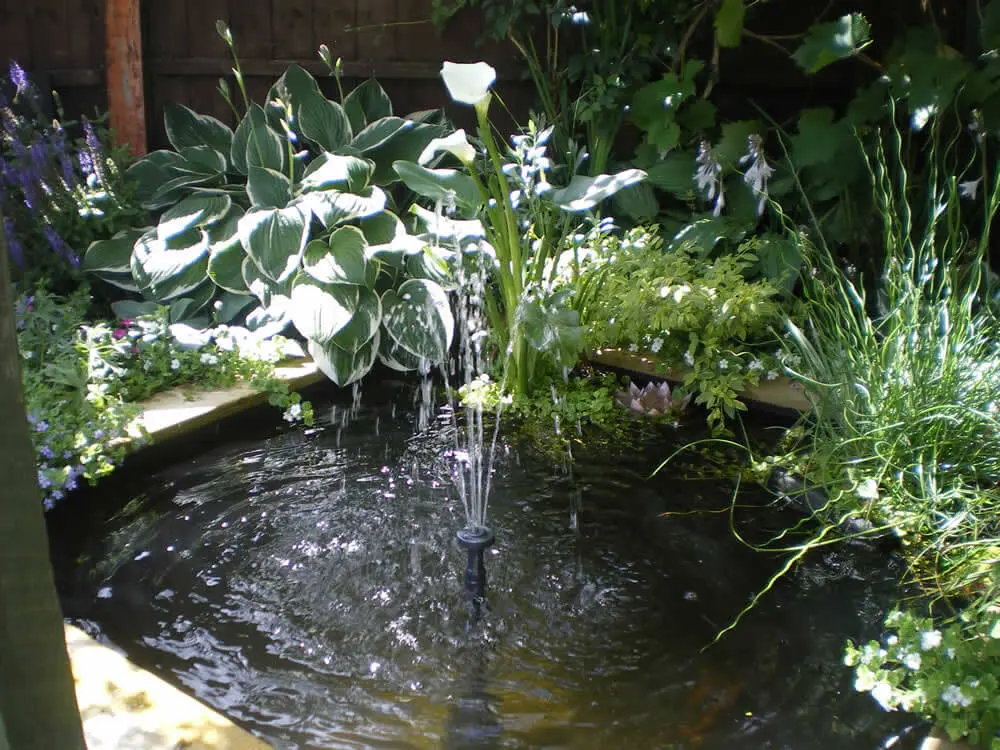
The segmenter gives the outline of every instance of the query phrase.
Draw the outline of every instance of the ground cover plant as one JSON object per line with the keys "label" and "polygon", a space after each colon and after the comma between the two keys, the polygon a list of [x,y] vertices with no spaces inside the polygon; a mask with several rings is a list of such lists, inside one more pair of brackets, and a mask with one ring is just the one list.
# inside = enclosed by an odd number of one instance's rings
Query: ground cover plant
{"label": "ground cover plant", "polygon": [[274,365],[290,354],[302,354],[295,344],[280,337],[264,339],[238,327],[221,326],[201,330],[169,322],[167,308],[153,305],[137,309],[132,318],[111,322],[89,320],[90,291],[83,286],[68,297],[56,296],[42,288],[29,295],[23,293],[16,301],[16,322],[25,396],[38,462],[38,476],[46,507],[51,507],[83,482],[92,483],[111,472],[131,448],[144,439],[141,426],[136,424],[142,399],[176,386],[194,384],[201,388],[225,387],[243,381],[268,395],[269,402],[282,410],[287,421],[311,423],[311,406],[274,376]]}

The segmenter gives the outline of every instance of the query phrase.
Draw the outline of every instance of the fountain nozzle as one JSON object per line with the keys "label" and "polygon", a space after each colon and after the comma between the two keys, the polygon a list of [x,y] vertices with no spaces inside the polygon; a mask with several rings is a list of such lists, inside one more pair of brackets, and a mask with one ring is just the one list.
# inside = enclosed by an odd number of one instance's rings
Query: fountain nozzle
{"label": "fountain nozzle", "polygon": [[467,559],[465,575],[465,589],[469,604],[471,618],[468,629],[472,629],[481,617],[484,604],[487,578],[486,573],[484,556],[485,550],[495,542],[495,537],[490,529],[483,527],[470,527],[459,530],[456,535],[459,545],[467,550]]}

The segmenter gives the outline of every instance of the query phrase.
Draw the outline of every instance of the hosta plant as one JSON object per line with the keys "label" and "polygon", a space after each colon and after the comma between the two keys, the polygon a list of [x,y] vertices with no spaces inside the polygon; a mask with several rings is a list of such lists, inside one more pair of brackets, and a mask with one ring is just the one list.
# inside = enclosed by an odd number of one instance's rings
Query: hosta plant
{"label": "hosta plant", "polygon": [[[219,323],[247,310],[249,298],[260,304],[248,321],[292,322],[309,343],[309,351],[324,372],[341,386],[364,376],[378,356],[391,367],[406,369],[445,358],[451,339],[452,319],[445,290],[434,278],[406,278],[408,269],[429,277],[439,266],[407,259],[423,253],[424,241],[407,233],[387,190],[398,178],[391,165],[399,159],[414,159],[445,129],[435,112],[395,117],[389,98],[375,80],[367,81],[338,102],[328,100],[311,74],[292,64],[271,89],[264,107],[249,101],[235,132],[218,120],[176,104],[165,106],[165,130],[173,149],[155,151],[129,169],[145,207],[159,216],[156,226],[122,232],[112,239],[92,244],[85,257],[85,268],[150,300],[171,305],[177,318],[205,312],[214,301]],[[228,29],[219,28],[229,44]]]}

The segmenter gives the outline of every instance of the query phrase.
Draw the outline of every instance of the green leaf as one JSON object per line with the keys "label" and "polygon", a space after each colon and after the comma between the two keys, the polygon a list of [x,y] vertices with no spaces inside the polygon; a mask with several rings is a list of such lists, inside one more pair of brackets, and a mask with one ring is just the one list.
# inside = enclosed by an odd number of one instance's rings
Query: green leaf
{"label": "green leaf", "polygon": [[590,210],[607,198],[625,188],[639,183],[646,178],[646,173],[637,169],[628,169],[613,175],[603,174],[592,177],[580,175],[574,176],[567,187],[552,191],[548,196],[553,203],[563,210],[570,212],[580,212]]}
{"label": "green leaf", "polygon": [[1000,49],[1000,0],[989,0],[982,11],[982,19],[980,32],[982,47],[984,52],[994,51]]}
{"label": "green leaf", "polygon": [[652,186],[644,182],[632,185],[618,192],[614,197],[614,203],[616,207],[631,219],[637,222],[645,222],[651,220],[657,215],[659,208]]}
{"label": "green leaf", "polygon": [[680,127],[674,120],[683,103],[695,93],[694,78],[703,67],[700,61],[691,61],[684,66],[680,77],[671,72],[664,75],[661,80],[650,83],[639,89],[633,97],[630,110],[630,116],[637,126],[646,132],[649,143],[659,151],[665,152],[677,147],[680,137]]}
{"label": "green leaf", "polygon": [[208,261],[208,235],[200,230],[193,230],[165,241],[157,239],[155,230],[150,230],[138,239],[133,249],[131,266],[133,276],[138,286],[156,301],[168,301],[192,292],[205,280]]}
{"label": "green leaf", "polygon": [[[417,162],[419,156],[431,140],[440,136],[445,132],[445,128],[432,124],[415,124],[397,132],[384,140],[378,145],[365,149],[364,155],[375,163],[375,171],[372,178],[373,183],[377,185],[389,185],[398,179],[393,167],[395,161]],[[377,121],[371,128],[383,121]]]}
{"label": "green leaf", "polygon": [[400,218],[390,211],[383,211],[360,220],[359,224],[368,244],[365,257],[379,260],[394,268],[401,268],[404,262],[405,248],[403,244],[411,238]]}
{"label": "green leaf", "polygon": [[796,168],[801,169],[812,166],[826,165],[833,169],[837,154],[843,144],[845,137],[850,138],[850,133],[841,122],[835,122],[833,109],[825,108],[806,109],[801,112],[798,125],[798,134],[790,138],[790,156]]}
{"label": "green leaf", "polygon": [[417,370],[421,365],[421,359],[403,348],[389,336],[384,334],[380,336],[378,358],[383,364],[396,371],[405,372]]}
{"label": "green leaf", "polygon": [[322,284],[304,274],[300,273],[293,284],[290,297],[291,303],[290,312],[292,320],[299,332],[308,339],[323,344],[329,343],[351,320],[358,306],[359,286],[343,284]]}
{"label": "green leaf", "polygon": [[746,12],[743,0],[723,0],[719,9],[716,13],[714,22],[716,39],[720,47],[734,48],[740,46]]}
{"label": "green leaf", "polygon": [[145,233],[140,229],[126,229],[118,231],[111,239],[99,240],[91,243],[84,256],[82,266],[83,270],[88,272],[121,273],[130,273],[132,251],[136,240]]}
{"label": "green leaf", "polygon": [[352,353],[344,350],[332,343],[323,346],[310,340],[308,348],[310,354],[319,369],[338,386],[343,387],[360,379],[369,372],[379,352],[379,334],[377,331],[375,337],[356,352]]}
{"label": "green leaf", "polygon": [[252,294],[261,302],[262,306],[268,309],[285,307],[289,302],[291,281],[278,284],[263,274],[257,265],[250,257],[246,257],[243,263],[242,272],[245,284]]}
{"label": "green leaf", "polygon": [[361,230],[355,226],[340,227],[332,233],[329,239],[329,244],[314,240],[307,245],[303,258],[303,269],[314,279],[323,283],[348,283],[362,286],[366,284],[366,254],[367,243]]}
{"label": "green leaf", "polygon": [[118,320],[133,320],[141,316],[150,315],[156,315],[164,306],[154,302],[148,301],[120,300],[115,302],[111,306],[112,310]]}
{"label": "green leaf", "polygon": [[[245,119],[249,123],[246,138],[246,147],[245,162],[247,167],[256,165],[284,173],[287,168],[287,156],[284,139],[272,128],[268,125],[266,113],[258,104],[251,104]],[[234,137],[233,148],[235,149],[240,138]],[[238,127],[237,136],[240,136]]]}
{"label": "green leaf", "polygon": [[291,184],[288,178],[283,174],[270,169],[254,165],[249,165],[248,170],[247,193],[254,208],[284,208],[291,198]]}
{"label": "green leaf", "polygon": [[376,80],[372,78],[365,81],[348,94],[344,99],[343,108],[349,119],[353,133],[360,133],[367,125],[382,118],[391,117],[393,113],[391,101],[387,94]]}
{"label": "green leaf", "polygon": [[855,55],[870,43],[870,25],[861,13],[850,13],[833,22],[818,24],[811,26],[802,44],[791,57],[808,73],[815,73],[828,65],[841,59]]}
{"label": "green leaf", "polygon": [[237,294],[226,292],[220,296],[219,303],[215,312],[215,318],[217,323],[222,324],[231,324],[242,316],[250,307],[258,304],[258,301],[252,296],[248,294]]}
{"label": "green leaf", "polygon": [[787,294],[791,294],[798,279],[800,269],[803,262],[803,258],[800,243],[788,237],[784,237],[773,233],[767,233],[759,237],[759,243],[755,248],[758,259],[758,268],[764,277],[773,282]]}
{"label": "green leaf", "polygon": [[454,257],[454,253],[432,245],[426,244],[417,252],[409,253],[406,257],[406,268],[410,277],[426,279],[434,282],[446,289],[451,289],[455,287],[455,279],[452,270],[452,261]]}
{"label": "green leaf", "polygon": [[223,154],[208,146],[190,146],[179,149],[179,154],[184,158],[180,166],[182,170],[198,175],[223,176],[226,170],[226,160]]}
{"label": "green leaf", "polygon": [[215,285],[211,281],[207,280],[197,288],[183,297],[174,301],[170,304],[169,319],[172,323],[184,321],[194,321],[195,317],[200,313],[204,311],[214,298],[217,290]]}
{"label": "green leaf", "polygon": [[229,212],[232,202],[228,195],[210,194],[194,194],[182,200],[170,208],[161,216],[156,229],[158,239],[167,240],[188,230],[195,227],[206,227],[220,220]]}
{"label": "green leaf", "polygon": [[537,351],[549,354],[559,367],[571,367],[578,361],[580,352],[584,349],[584,329],[579,324],[579,313],[563,304],[534,300],[524,304],[520,311],[525,338],[528,344]]}
{"label": "green leaf", "polygon": [[669,253],[689,246],[699,257],[707,257],[722,239],[740,240],[747,231],[724,216],[699,218],[688,224],[675,234],[667,249]]}
{"label": "green leaf", "polygon": [[340,105],[327,99],[318,91],[298,102],[298,125],[306,137],[328,151],[337,150],[350,143],[352,134],[350,122]]}
{"label": "green leaf", "polygon": [[445,361],[450,348],[454,331],[454,321],[447,295],[439,285],[429,280],[412,279],[405,281],[396,291],[390,290],[382,296],[383,323],[388,335],[405,350],[418,358],[435,363]]}
{"label": "green leaf", "polygon": [[248,171],[247,154],[247,149],[253,129],[253,123],[249,109],[237,126],[232,142],[229,154],[229,160],[233,169],[240,174],[246,175]]}
{"label": "green leaf", "polygon": [[206,146],[224,154],[229,154],[234,133],[228,126],[213,117],[199,114],[181,104],[166,102],[164,106],[164,121],[167,138],[177,151],[187,147]]}
{"label": "green leaf", "polygon": [[335,335],[332,341],[338,347],[350,353],[356,352],[373,339],[377,334],[381,325],[382,315],[381,301],[376,293],[365,287],[359,287],[357,304],[353,315],[349,323]]}
{"label": "green leaf", "polygon": [[143,202],[143,207],[151,211],[155,211],[172,205],[190,193],[193,188],[200,186],[204,186],[214,183],[214,177],[184,174],[161,184],[151,198]]}
{"label": "green leaf", "polygon": [[455,204],[470,214],[475,214],[482,205],[482,197],[478,187],[472,177],[456,169],[429,169],[413,162],[399,160],[393,163],[393,168],[405,185],[419,195],[434,201],[441,201],[444,205]]}
{"label": "green leaf", "polygon": [[323,153],[313,160],[306,169],[300,182],[301,188],[304,192],[334,188],[348,192],[358,193],[368,186],[374,170],[374,164],[369,160],[351,156]]}
{"label": "green leaf", "polygon": [[298,207],[293,206],[282,209],[253,209],[240,219],[238,225],[240,240],[247,254],[267,277],[277,282],[285,281],[295,273],[309,234],[309,214]]}
{"label": "green leaf", "polygon": [[291,205],[299,206],[315,215],[326,228],[331,228],[339,224],[379,213],[385,208],[387,198],[385,193],[378,187],[372,186],[358,194],[341,192],[336,190],[325,190],[306,193],[295,199]]}
{"label": "green leaf", "polygon": [[669,193],[682,200],[689,199],[694,188],[693,178],[696,170],[695,154],[687,151],[673,151],[647,170],[647,181],[654,186]]}
{"label": "green leaf", "polygon": [[394,138],[416,127],[416,123],[399,117],[390,116],[382,118],[371,123],[362,130],[356,134],[350,145],[353,150],[362,154],[379,148],[385,145]]}
{"label": "green leaf", "polygon": [[241,294],[249,294],[249,289],[242,274],[243,262],[247,257],[239,239],[238,226],[239,220],[243,215],[242,209],[234,206],[230,213],[226,218],[209,229],[209,263],[207,272],[210,278],[220,287],[230,292]]}
{"label": "green leaf", "polygon": [[708,100],[699,98],[689,102],[683,106],[676,116],[677,122],[683,130],[692,133],[704,133],[714,128],[716,124],[716,106]]}
{"label": "green leaf", "polygon": [[739,167],[739,160],[747,153],[749,136],[761,133],[761,124],[755,120],[726,122],[721,129],[722,134],[719,141],[713,149],[713,153],[722,165],[724,172],[736,171]]}

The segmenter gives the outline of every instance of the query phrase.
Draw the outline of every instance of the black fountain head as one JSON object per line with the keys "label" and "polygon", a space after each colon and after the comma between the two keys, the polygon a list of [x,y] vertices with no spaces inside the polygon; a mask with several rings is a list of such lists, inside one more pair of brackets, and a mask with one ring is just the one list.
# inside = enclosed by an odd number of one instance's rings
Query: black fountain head
{"label": "black fountain head", "polygon": [[495,537],[492,531],[486,527],[467,527],[460,530],[456,534],[459,544],[471,552],[483,550],[491,546],[495,541]]}
{"label": "black fountain head", "polygon": [[467,527],[458,531],[456,535],[460,546],[464,547],[467,552],[467,562],[465,574],[465,588],[469,606],[470,619],[466,629],[471,630],[475,628],[482,616],[482,611],[486,598],[486,572],[484,556],[484,551],[494,543],[495,538],[491,530],[485,527]]}

